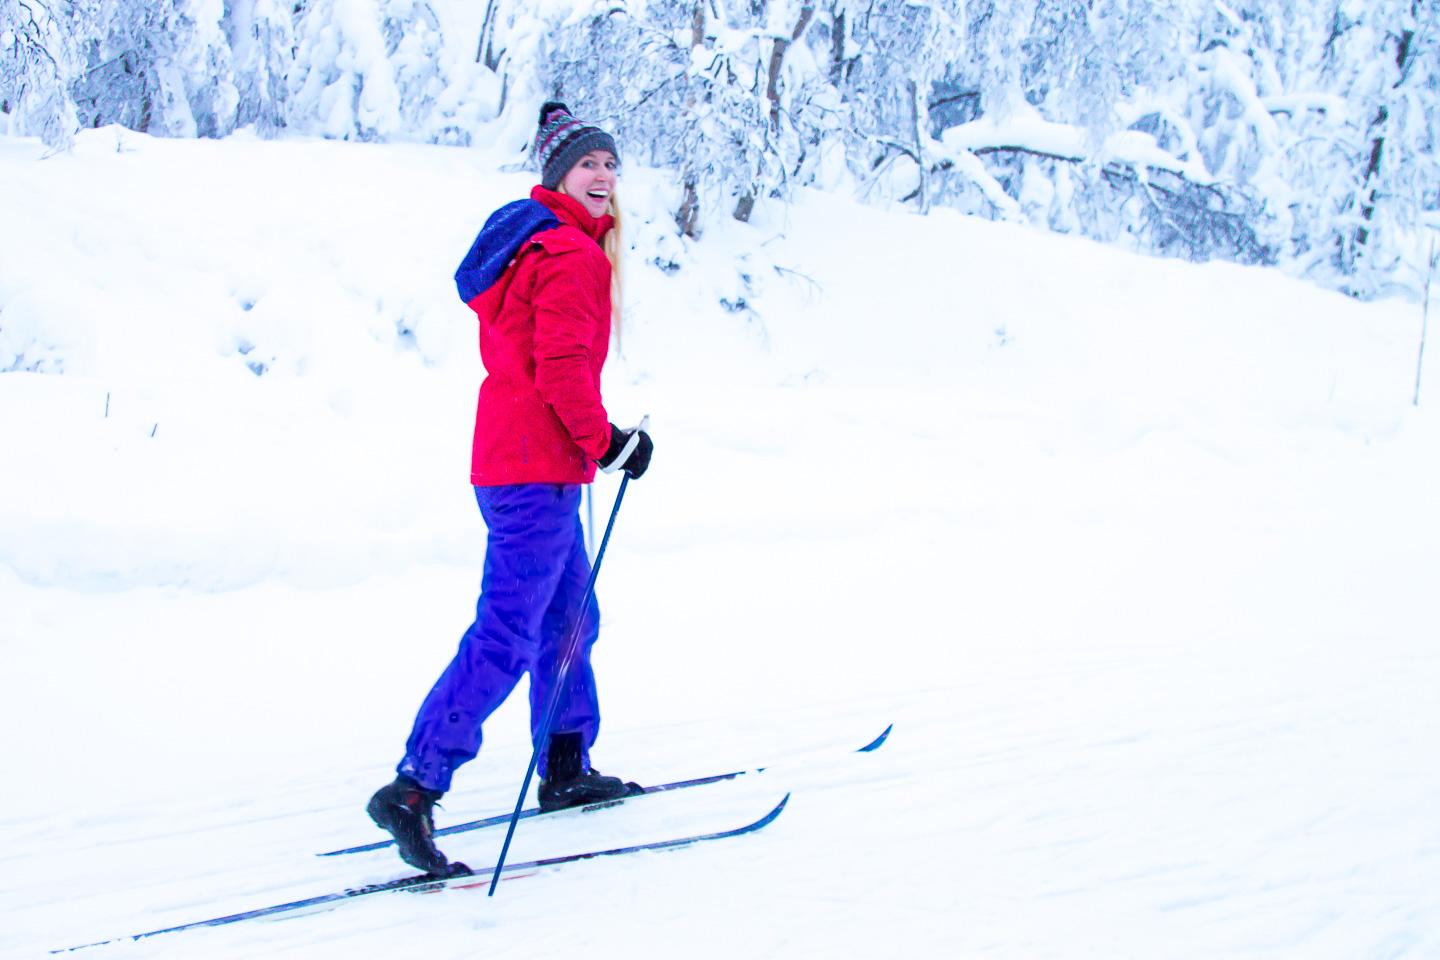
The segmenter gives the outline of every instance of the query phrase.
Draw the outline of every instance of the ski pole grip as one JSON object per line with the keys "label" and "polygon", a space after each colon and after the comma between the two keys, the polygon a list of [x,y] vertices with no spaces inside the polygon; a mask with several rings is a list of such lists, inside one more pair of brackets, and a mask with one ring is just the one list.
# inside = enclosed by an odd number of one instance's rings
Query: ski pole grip
{"label": "ski pole grip", "polygon": [[619,470],[639,445],[641,432],[648,429],[650,418],[646,413],[637,427],[631,429],[627,435],[627,442],[613,461],[607,466],[601,466],[602,472],[609,473]]}

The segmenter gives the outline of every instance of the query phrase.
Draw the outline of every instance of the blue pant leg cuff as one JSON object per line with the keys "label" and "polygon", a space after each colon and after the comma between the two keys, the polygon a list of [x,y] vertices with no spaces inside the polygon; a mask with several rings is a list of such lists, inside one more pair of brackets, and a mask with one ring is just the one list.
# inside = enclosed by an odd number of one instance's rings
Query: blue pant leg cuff
{"label": "blue pant leg cuff", "polygon": [[445,793],[450,789],[451,776],[448,769],[436,770],[437,763],[429,762],[422,762],[407,756],[396,768],[397,774],[408,778],[427,790]]}

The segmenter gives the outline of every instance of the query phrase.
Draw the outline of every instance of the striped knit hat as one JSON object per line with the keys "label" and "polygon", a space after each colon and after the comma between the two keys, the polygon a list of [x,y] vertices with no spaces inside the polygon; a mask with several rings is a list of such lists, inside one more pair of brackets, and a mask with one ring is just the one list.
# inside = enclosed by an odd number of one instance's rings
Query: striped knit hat
{"label": "striped knit hat", "polygon": [[585,154],[593,150],[607,150],[618,158],[619,154],[614,139],[606,132],[573,116],[565,104],[550,100],[541,107],[534,151],[542,170],[542,187],[554,191],[568,172]]}

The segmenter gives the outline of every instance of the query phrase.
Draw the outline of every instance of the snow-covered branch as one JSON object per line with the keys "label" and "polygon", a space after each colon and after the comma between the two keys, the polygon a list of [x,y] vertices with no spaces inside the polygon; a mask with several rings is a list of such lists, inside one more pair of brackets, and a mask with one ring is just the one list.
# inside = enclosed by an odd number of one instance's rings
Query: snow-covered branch
{"label": "snow-covered branch", "polygon": [[1421,274],[1416,231],[1440,209],[1439,33],[1426,18],[1436,0],[1296,4],[1291,0],[1170,4],[1144,0],[1083,4],[1060,0],[760,0],[453,0],[0,0],[0,132],[65,143],[77,127],[119,124],[164,136],[222,136],[246,126],[262,134],[494,144],[519,158],[530,141],[537,104],[556,95],[617,130],[630,159],[674,171],[680,195],[674,214],[685,233],[698,237],[708,216],[741,216],[804,185],[1016,219],[1159,251],[1285,263],[1353,292],[1372,293],[1399,277],[1413,290]]}

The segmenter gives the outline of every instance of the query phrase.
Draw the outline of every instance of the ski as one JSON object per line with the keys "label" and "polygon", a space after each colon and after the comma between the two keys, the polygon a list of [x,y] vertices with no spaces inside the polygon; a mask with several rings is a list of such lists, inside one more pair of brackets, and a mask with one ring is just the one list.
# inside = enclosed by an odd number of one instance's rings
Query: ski
{"label": "ski", "polygon": [[[590,812],[615,806],[635,797],[690,788],[729,780],[750,774],[764,772],[765,767],[751,769],[649,786],[628,797],[587,805],[546,812],[536,807],[527,808],[521,812],[520,819],[567,814]],[[508,823],[514,813],[504,813],[435,830],[436,838]],[[394,846],[394,839],[388,839],[317,854],[323,857],[332,857],[380,850]],[[894,727],[890,723],[881,734],[854,752],[861,753],[873,752],[885,743]]]}
{"label": "ski", "polygon": [[[427,874],[382,882],[290,902],[263,907],[225,916],[49,951],[59,954],[128,941],[134,941],[201,928],[222,926],[248,920],[326,910],[348,901],[397,892],[432,893],[447,889],[464,889],[488,886],[493,875],[493,867],[458,876],[442,878]],[[630,845],[606,850],[580,852],[519,863],[507,864],[500,873],[502,877],[533,873],[541,869],[595,858],[677,848],[703,842],[734,837],[756,832],[773,822],[785,808],[790,797],[788,793],[762,817],[743,826],[723,831]]]}

